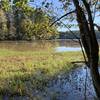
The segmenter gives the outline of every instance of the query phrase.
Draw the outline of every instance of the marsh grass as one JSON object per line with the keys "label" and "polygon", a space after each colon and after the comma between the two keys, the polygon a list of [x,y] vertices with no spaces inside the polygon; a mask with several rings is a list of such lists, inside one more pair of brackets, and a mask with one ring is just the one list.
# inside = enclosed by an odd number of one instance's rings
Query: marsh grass
{"label": "marsh grass", "polygon": [[75,61],[82,60],[83,58],[81,52],[72,52],[58,53],[54,52],[51,50],[32,51],[19,51],[4,49],[0,49],[0,94],[3,95],[29,95],[33,94],[33,91],[38,90],[42,91],[47,86],[49,82],[55,78],[60,74],[62,74],[66,73],[76,65],[71,65],[71,61]]}

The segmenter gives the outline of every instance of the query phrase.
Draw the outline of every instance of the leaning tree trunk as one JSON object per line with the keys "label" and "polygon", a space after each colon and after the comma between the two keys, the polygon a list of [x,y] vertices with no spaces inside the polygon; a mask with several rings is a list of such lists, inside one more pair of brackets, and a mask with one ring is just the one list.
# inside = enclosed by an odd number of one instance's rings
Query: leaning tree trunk
{"label": "leaning tree trunk", "polygon": [[99,56],[98,57],[99,53],[98,55],[99,49],[96,37],[94,29],[94,26],[91,13],[89,4],[85,1],[87,0],[83,0],[83,2],[87,11],[88,15],[88,17],[90,25],[90,31],[91,35],[90,33],[91,37],[90,39],[92,40],[90,42],[91,46],[90,51],[91,49],[91,73],[93,81],[93,82],[97,95],[99,98],[100,100],[100,77],[98,68],[98,64]]}
{"label": "leaning tree trunk", "polygon": [[99,49],[95,33],[94,28],[94,26],[92,18],[89,4],[85,1],[87,0],[83,0],[83,3],[86,9],[88,17],[88,22],[85,15],[82,9],[79,4],[79,1],[77,0],[73,0],[74,6],[75,4],[76,10],[77,19],[79,26],[80,30],[80,34],[81,38],[85,51],[88,58],[89,66],[90,66],[91,74],[93,82],[94,87],[97,95],[100,100],[100,77],[98,69],[98,61],[99,57],[98,55]]}

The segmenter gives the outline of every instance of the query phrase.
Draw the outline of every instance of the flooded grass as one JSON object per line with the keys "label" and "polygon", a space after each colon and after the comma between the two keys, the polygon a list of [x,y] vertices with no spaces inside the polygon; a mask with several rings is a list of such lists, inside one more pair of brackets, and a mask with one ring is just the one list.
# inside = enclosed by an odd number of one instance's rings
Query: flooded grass
{"label": "flooded grass", "polygon": [[[58,100],[67,100],[64,98],[62,98],[58,96],[62,96],[67,95],[64,97],[68,96],[65,91],[64,94],[62,90],[63,82],[64,81],[65,82],[64,84],[69,80],[70,81],[68,78],[70,74],[68,76],[68,73],[69,73],[71,69],[75,68],[79,65],[72,64],[71,62],[79,61],[83,60],[83,57],[81,51],[72,52],[74,51],[66,52],[55,52],[55,50],[54,48],[59,46],[59,44],[58,42],[53,44],[53,43],[44,42],[34,43],[22,43],[24,42],[18,43],[12,43],[11,41],[11,44],[7,43],[1,43],[0,46],[0,100],[56,100],[58,98],[60,99]],[[78,85],[79,83],[76,82],[76,78],[79,77],[77,73],[77,77],[75,77],[75,81]],[[63,85],[65,86],[63,88],[67,89],[69,88],[65,87],[69,85]],[[58,90],[56,89],[60,89],[60,91],[56,92],[54,92]],[[64,79],[63,77],[64,74],[65,76],[66,77]],[[50,87],[51,82],[53,85]],[[59,84],[59,78],[61,82]],[[81,70],[79,70],[80,72],[81,74]],[[83,77],[80,77],[83,79],[84,75]],[[59,86],[56,88],[54,87]],[[62,43],[61,46],[63,46]],[[49,87],[51,88],[46,88]]]}
{"label": "flooded grass", "polygon": [[[0,93],[4,95],[24,95],[33,93],[33,90],[42,90],[47,86],[50,81],[51,80],[55,78],[59,73],[63,73],[62,74],[66,72],[75,66],[70,63],[72,61],[82,60],[82,57],[80,52],[72,53],[74,52],[58,53],[51,51],[53,50],[29,51],[16,51],[5,49],[0,49]],[[76,58],[77,55],[77,60]]]}

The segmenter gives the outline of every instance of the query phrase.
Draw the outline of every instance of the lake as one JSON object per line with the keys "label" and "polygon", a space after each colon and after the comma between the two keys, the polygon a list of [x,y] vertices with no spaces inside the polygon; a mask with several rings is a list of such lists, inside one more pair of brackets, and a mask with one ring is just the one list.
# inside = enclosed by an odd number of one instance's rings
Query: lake
{"label": "lake", "polygon": [[[81,49],[79,44],[78,41],[76,40],[72,41],[73,40],[39,40],[37,41],[28,42],[26,41],[1,41],[0,44],[0,48],[5,49],[13,50],[22,51],[37,51],[38,50],[39,51],[44,49],[49,50],[50,50],[50,49],[58,52],[73,51],[80,51]],[[76,41],[77,41],[76,43],[75,41]]]}
{"label": "lake", "polygon": [[[56,51],[54,52],[59,52],[74,51],[81,51],[80,45],[78,41],[76,39],[72,40],[69,39],[65,40],[41,40],[29,42],[30,41],[1,41],[0,44],[0,48],[5,49],[13,50],[22,51],[37,51],[38,49],[38,51],[46,49],[47,50],[51,50],[49,49]],[[99,46],[100,44],[100,40],[98,40]]]}

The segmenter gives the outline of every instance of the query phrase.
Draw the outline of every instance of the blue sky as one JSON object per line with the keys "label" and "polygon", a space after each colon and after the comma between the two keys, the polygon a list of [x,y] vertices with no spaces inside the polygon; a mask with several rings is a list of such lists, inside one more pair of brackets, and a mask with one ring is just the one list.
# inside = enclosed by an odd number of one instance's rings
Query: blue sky
{"label": "blue sky", "polygon": [[[45,0],[46,3],[46,1],[49,2],[53,4],[52,8],[49,8],[55,13],[56,13],[58,18],[67,12],[69,11],[66,11],[66,12],[61,8],[63,7],[62,3],[59,2],[59,0]],[[40,7],[40,5],[41,5],[43,0],[33,0],[36,2],[30,2],[29,5],[33,7]],[[100,24],[100,16],[97,17],[96,16],[94,22],[98,24],[99,26]],[[77,24],[77,21],[73,21],[72,23],[67,20],[62,21],[66,24]],[[58,30],[62,31],[66,31],[68,29],[61,27],[59,27]],[[70,28],[73,30],[78,30],[78,27],[72,27],[74,28]],[[99,15],[100,13],[99,11],[96,15]],[[70,8],[74,9],[74,5],[73,7]]]}

